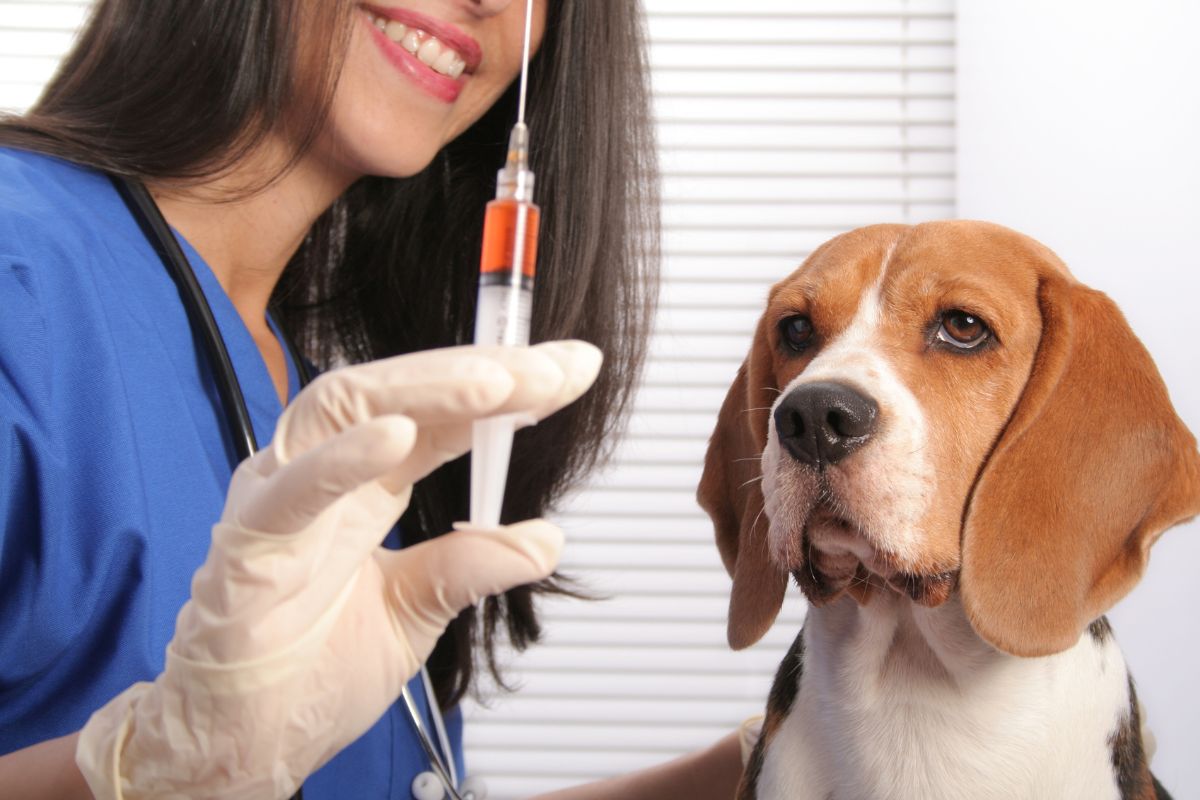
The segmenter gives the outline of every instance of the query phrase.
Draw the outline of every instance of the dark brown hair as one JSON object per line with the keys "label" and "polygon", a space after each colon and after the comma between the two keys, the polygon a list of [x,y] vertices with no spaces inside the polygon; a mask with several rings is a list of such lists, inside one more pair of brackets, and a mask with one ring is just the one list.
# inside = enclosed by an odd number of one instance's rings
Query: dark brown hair
{"label": "dark brown hair", "polygon": [[[640,373],[657,287],[658,226],[654,143],[649,119],[647,76],[639,0],[550,0],[544,41],[531,66],[528,110],[537,201],[543,207],[532,341],[579,337],[602,348],[606,362],[595,387],[577,403],[516,437],[503,519],[511,521],[543,515],[567,489],[610,454]],[[307,0],[223,0],[219,3],[152,0],[100,0],[80,39],[37,104],[27,115],[0,120],[0,145],[32,149],[138,179],[206,179],[235,163],[271,132],[286,130],[298,160],[322,128],[348,34],[348,3],[314,3]],[[483,210],[492,195],[516,107],[515,86],[421,173],[408,179],[369,177],[359,180],[318,219],[276,286],[273,307],[286,329],[320,367],[471,341]],[[437,646],[428,664],[443,706],[457,702],[471,685],[477,641],[494,674],[496,634],[501,625],[514,647],[523,648],[541,634],[532,602],[534,593],[562,591],[556,581],[510,591],[460,615]],[[467,515],[468,464],[465,458],[446,465],[418,484],[401,524],[409,540],[441,534]],[[296,37],[298,27],[320,34]]]}

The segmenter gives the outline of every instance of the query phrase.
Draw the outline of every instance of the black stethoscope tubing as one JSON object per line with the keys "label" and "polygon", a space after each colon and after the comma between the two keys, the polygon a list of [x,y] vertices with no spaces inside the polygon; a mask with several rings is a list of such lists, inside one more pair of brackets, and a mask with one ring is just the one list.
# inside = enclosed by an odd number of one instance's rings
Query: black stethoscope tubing
{"label": "black stethoscope tubing", "polygon": [[[242,391],[221,333],[206,297],[186,257],[153,199],[143,185],[138,181],[113,177],[116,187],[132,210],[136,220],[178,287],[193,328],[203,343],[213,370],[219,395],[226,414],[228,432],[239,463],[257,452],[258,444]],[[299,355],[289,337],[285,335],[283,339],[296,368],[302,388],[312,378],[304,361]]]}

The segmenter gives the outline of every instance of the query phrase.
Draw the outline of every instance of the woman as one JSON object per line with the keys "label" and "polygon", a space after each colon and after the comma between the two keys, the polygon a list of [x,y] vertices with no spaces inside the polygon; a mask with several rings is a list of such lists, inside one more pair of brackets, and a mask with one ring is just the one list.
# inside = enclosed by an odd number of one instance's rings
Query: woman
{"label": "woman", "polygon": [[[600,364],[590,347],[567,343],[517,351],[427,350],[471,341],[482,214],[514,115],[525,3],[506,0],[381,0],[373,4],[308,0],[227,0],[221,4],[103,0],[36,108],[0,128],[0,422],[4,435],[0,671],[0,782],[23,796],[89,796],[77,760],[97,796],[286,796],[303,780],[305,797],[408,797],[412,777],[429,766],[395,697],[424,656],[461,763],[459,700],[469,687],[477,654],[490,664],[497,625],[521,648],[539,636],[531,599],[556,561],[559,533],[542,522],[452,535],[396,553],[375,548],[399,513],[405,545],[436,536],[467,515],[464,459],[470,421],[505,410],[543,418],[584,391]],[[516,438],[504,520],[536,518],[607,450],[641,363],[653,284],[652,156],[635,2],[535,1],[529,115],[542,221],[533,341],[582,338],[604,350],[608,364],[583,399]],[[177,234],[215,315],[264,450],[231,475],[235,454],[213,376],[163,265],[108,176],[142,181]],[[385,359],[331,373],[299,396],[299,367],[286,351],[290,337],[319,368]],[[423,707],[423,683],[414,677],[409,687]]]}

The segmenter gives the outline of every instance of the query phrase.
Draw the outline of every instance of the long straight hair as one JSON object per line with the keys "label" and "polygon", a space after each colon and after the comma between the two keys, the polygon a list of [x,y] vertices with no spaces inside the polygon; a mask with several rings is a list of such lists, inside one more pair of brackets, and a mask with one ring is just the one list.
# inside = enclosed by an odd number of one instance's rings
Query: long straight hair
{"label": "long straight hair", "polygon": [[[552,0],[541,48],[531,64],[528,116],[534,143],[530,154],[542,216],[531,340],[583,338],[604,350],[606,363],[594,388],[572,406],[516,436],[502,518],[506,522],[544,515],[567,490],[608,456],[623,425],[643,362],[657,292],[658,234],[656,166],[639,0]],[[0,145],[31,149],[132,178],[206,181],[237,163],[270,134],[282,131],[295,146],[291,164],[299,160],[322,130],[349,37],[352,3],[303,0],[99,0],[77,43],[38,102],[26,115],[0,119]],[[517,105],[513,86],[479,121],[443,150],[422,173],[407,179],[368,177],[359,180],[317,220],[276,286],[272,304],[285,329],[319,367],[471,342],[484,204],[492,197]],[[515,589],[459,616],[436,646],[429,665],[440,702],[452,706],[471,687],[478,651],[498,680],[496,648],[499,631],[519,650],[540,638],[534,594],[565,591],[555,580]],[[418,483],[401,524],[408,541],[442,534],[468,513],[468,460],[449,463]]]}

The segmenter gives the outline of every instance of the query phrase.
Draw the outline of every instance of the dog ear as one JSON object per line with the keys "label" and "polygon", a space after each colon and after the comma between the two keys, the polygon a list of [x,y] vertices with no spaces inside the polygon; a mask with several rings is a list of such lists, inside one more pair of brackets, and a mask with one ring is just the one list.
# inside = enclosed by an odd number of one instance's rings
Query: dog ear
{"label": "dog ear", "polygon": [[717,544],[725,567],[733,580],[727,632],[730,647],[741,649],[758,642],[771,626],[781,608],[787,584],[787,573],[770,558],[767,539],[768,523],[764,513],[761,456],[766,443],[773,384],[769,353],[764,351],[765,338],[758,335],[748,358],[741,367],[722,405],[715,430],[710,440],[698,493],[698,502],[713,520]]}
{"label": "dog ear", "polygon": [[966,513],[963,532],[961,587],[964,606],[975,631],[996,647],[1019,656],[1042,656],[1062,651],[1076,644],[1085,627],[1124,596],[1143,574],[1150,546],[1164,530],[1200,512],[1200,460],[1195,439],[1177,417],[1155,364],[1110,299],[1056,272],[1041,277],[1038,300],[1042,321],[1041,339],[1025,389],[979,477]]}

